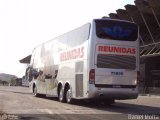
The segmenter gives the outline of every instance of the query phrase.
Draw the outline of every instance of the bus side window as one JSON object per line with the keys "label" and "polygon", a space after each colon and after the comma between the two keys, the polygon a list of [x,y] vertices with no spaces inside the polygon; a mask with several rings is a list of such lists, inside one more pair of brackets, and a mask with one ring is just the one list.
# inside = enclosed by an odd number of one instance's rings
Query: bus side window
{"label": "bus side window", "polygon": [[39,73],[36,69],[32,69],[32,77],[33,75],[34,79],[37,79],[38,75],[39,77]]}

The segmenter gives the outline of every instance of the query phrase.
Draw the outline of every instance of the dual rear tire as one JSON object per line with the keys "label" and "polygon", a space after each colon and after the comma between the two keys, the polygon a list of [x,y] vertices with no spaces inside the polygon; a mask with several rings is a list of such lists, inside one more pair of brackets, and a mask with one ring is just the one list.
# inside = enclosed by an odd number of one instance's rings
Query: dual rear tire
{"label": "dual rear tire", "polygon": [[62,102],[66,103],[65,102],[72,104],[70,103],[73,103],[72,95],[70,87],[68,87],[65,89],[64,89],[61,87],[59,91],[59,95],[58,93],[59,97],[59,101]]}

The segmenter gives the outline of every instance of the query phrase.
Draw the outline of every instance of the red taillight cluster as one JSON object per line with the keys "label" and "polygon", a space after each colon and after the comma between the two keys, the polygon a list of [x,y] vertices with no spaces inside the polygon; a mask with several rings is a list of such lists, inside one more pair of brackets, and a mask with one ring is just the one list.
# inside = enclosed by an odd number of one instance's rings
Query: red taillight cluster
{"label": "red taillight cluster", "polygon": [[137,71],[137,83],[141,82],[140,81],[140,71]]}
{"label": "red taillight cluster", "polygon": [[95,69],[91,69],[89,73],[89,82],[90,84],[94,84],[95,80]]}

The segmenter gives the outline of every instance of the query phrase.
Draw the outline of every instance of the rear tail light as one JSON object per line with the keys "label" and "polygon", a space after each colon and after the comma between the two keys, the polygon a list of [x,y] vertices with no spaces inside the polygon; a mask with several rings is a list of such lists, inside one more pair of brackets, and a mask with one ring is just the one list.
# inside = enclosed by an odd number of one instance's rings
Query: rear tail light
{"label": "rear tail light", "polygon": [[141,82],[140,81],[140,71],[137,71],[137,83]]}
{"label": "rear tail light", "polygon": [[95,80],[95,69],[91,69],[89,73],[89,82],[90,84],[94,84]]}

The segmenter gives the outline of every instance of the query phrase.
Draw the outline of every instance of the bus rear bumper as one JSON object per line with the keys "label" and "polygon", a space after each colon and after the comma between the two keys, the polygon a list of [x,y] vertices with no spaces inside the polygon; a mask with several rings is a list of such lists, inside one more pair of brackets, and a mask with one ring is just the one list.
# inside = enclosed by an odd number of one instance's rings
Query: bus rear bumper
{"label": "bus rear bumper", "polygon": [[132,99],[136,99],[138,96],[138,89],[136,88],[95,88],[94,90],[90,90],[89,94],[88,95],[89,98],[93,98],[108,99],[115,99],[119,100]]}

